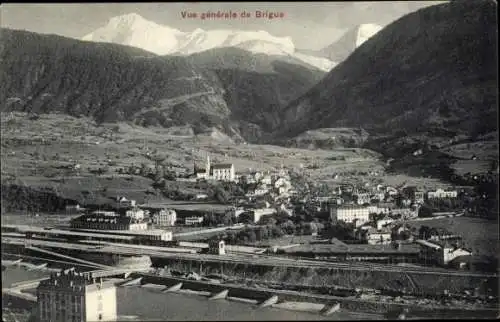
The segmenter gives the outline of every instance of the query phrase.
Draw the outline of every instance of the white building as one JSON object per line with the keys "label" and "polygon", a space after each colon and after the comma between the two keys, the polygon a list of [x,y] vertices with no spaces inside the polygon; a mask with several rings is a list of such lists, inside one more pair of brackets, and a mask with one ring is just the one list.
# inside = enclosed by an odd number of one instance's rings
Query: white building
{"label": "white building", "polygon": [[428,199],[447,198],[457,198],[458,194],[459,193],[455,190],[448,190],[438,189],[435,191],[429,191],[428,194]]}
{"label": "white building", "polygon": [[371,200],[371,195],[368,193],[359,193],[356,195],[357,199],[357,203],[358,205],[362,205],[367,203],[369,204]]}
{"label": "white building", "polygon": [[256,196],[262,196],[270,192],[270,190],[268,186],[264,184],[262,184],[255,189],[253,194]]}
{"label": "white building", "polygon": [[136,205],[136,201],[134,200],[130,200],[125,197],[121,196],[122,197],[118,197],[117,200],[120,206],[129,207],[135,207]]}
{"label": "white building", "polygon": [[171,209],[163,209],[156,213],[153,217],[153,221],[156,225],[161,226],[175,226],[175,224],[177,220],[177,215],[175,210]]}
{"label": "white building", "polygon": [[230,181],[234,182],[236,179],[235,168],[233,164],[216,164],[212,165],[209,156],[207,156],[206,166],[205,169],[195,169],[196,177],[199,179],[213,180],[220,181]]}
{"label": "white building", "polygon": [[369,221],[370,208],[366,207],[353,205],[349,205],[345,206],[335,207],[330,208],[330,216],[333,221],[342,221],[348,223],[355,223],[358,227],[365,223]]}
{"label": "white building", "polygon": [[282,177],[280,177],[275,181],[274,186],[275,188],[279,188],[283,186],[286,186],[291,187],[291,185],[290,181]]}
{"label": "white building", "polygon": [[126,211],[126,216],[130,217],[137,220],[143,220],[145,216],[145,214],[143,210],[138,208],[134,208]]}
{"label": "white building", "polygon": [[373,227],[370,227],[370,228],[366,230],[364,235],[364,239],[368,244],[372,245],[387,244],[391,243],[392,239],[391,238],[391,232],[387,229],[381,228],[383,229],[377,229]]}
{"label": "white building", "polygon": [[262,208],[258,209],[252,209],[254,216],[253,218],[255,223],[259,222],[260,219],[264,216],[268,215],[272,215],[276,213],[276,209],[272,208]]}
{"label": "white building", "polygon": [[186,217],[185,220],[185,225],[189,225],[191,226],[198,225],[204,222],[204,218],[200,216],[199,217],[195,216],[193,217]]}
{"label": "white building", "polygon": [[260,183],[266,185],[272,185],[272,177],[270,175],[266,175],[264,176],[260,179]]}
{"label": "white building", "polygon": [[66,271],[57,273],[51,276],[50,279],[41,281],[37,289],[37,321],[43,322],[58,321],[117,321],[117,295],[116,288],[113,282],[103,282],[102,279],[97,280],[88,274],[78,273],[71,271]]}
{"label": "white building", "polygon": [[212,174],[211,179],[219,181],[235,181],[235,168],[233,164],[216,164],[212,166]]}
{"label": "white building", "polygon": [[209,242],[209,253],[212,254],[221,255],[225,255],[226,253],[225,242],[222,240],[212,240],[210,241]]}
{"label": "white building", "polygon": [[442,242],[427,240],[417,240],[416,242],[421,246],[420,255],[422,260],[428,263],[433,263],[438,264],[444,266],[448,265],[451,261],[457,257],[462,256],[471,256],[472,252],[464,248],[460,247],[456,247],[452,246],[446,242]]}

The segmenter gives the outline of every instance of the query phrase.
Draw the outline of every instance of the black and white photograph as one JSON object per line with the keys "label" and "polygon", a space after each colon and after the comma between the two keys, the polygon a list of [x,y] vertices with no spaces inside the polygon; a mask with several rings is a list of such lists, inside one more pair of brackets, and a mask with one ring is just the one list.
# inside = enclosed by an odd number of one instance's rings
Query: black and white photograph
{"label": "black and white photograph", "polygon": [[499,284],[499,239],[498,26],[496,0],[453,0],[447,1],[215,2],[71,3],[1,3],[0,8],[0,81],[2,322],[194,321],[433,320],[500,319]]}

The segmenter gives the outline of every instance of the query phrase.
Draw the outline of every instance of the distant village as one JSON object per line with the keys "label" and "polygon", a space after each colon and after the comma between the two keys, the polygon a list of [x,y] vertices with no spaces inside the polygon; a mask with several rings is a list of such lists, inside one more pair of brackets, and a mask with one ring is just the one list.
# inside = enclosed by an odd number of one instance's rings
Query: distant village
{"label": "distant village", "polygon": [[[419,251],[409,252],[406,261],[417,261],[444,266],[452,265],[465,266],[472,253],[463,243],[461,237],[448,232],[425,229],[417,231],[405,221],[423,219],[430,216],[452,217],[463,215],[463,210],[422,214],[426,203],[457,200],[467,193],[464,189],[423,191],[408,186],[396,188],[379,184],[372,187],[343,184],[326,194],[304,192],[304,187],[295,187],[290,171],[283,167],[274,171],[250,171],[245,174],[237,174],[234,164],[228,163],[212,163],[208,155],[203,169],[194,165],[193,174],[176,180],[198,182],[204,181],[224,183],[246,188],[244,196],[234,200],[221,211],[208,210],[203,208],[204,203],[210,202],[206,193],[197,195],[196,200],[200,205],[200,210],[185,211],[167,206],[138,205],[135,200],[130,200],[125,196],[119,196],[116,201],[120,211],[106,211],[98,210],[86,213],[72,220],[71,227],[77,229],[100,230],[128,230],[138,232],[142,235],[150,235],[150,239],[172,240],[172,230],[175,226],[198,227],[217,227],[235,225],[244,225],[249,228],[286,222],[295,224],[301,227],[293,233],[319,235],[328,227],[340,225],[344,228],[343,242],[334,237],[330,242],[345,245],[346,240],[355,247],[363,244],[374,249],[386,245],[400,250],[402,245],[418,245]],[[84,212],[79,205],[67,206],[68,211]],[[252,242],[252,237],[244,237],[243,242]],[[457,259],[463,259],[459,264],[453,262]]]}

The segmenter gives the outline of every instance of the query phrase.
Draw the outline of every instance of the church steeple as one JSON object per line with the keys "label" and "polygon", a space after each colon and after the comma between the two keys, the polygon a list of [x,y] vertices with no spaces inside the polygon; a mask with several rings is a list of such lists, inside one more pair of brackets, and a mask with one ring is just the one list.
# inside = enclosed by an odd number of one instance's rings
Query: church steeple
{"label": "church steeple", "polygon": [[207,176],[211,174],[210,173],[211,164],[209,155],[207,154],[206,168],[206,172]]}

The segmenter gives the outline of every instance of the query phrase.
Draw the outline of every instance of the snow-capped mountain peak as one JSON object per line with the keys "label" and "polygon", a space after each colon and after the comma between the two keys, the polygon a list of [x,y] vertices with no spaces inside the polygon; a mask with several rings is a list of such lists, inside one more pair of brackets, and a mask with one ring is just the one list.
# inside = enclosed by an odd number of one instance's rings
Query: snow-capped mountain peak
{"label": "snow-capped mountain peak", "polygon": [[[294,44],[291,37],[277,37],[264,30],[255,31],[229,30],[222,29],[216,30],[205,30],[198,28],[191,32],[185,32],[147,20],[135,12],[111,18],[106,25],[83,37],[82,40],[89,41],[108,42],[137,47],[159,55],[176,54],[187,55],[215,48],[226,47],[238,47],[256,53],[261,53],[271,55],[287,55],[296,56]],[[315,57],[300,54],[296,58],[325,71],[329,71],[336,63]]]}
{"label": "snow-capped mountain peak", "polygon": [[382,28],[381,26],[374,24],[362,24],[357,26],[356,45],[357,48],[367,40],[380,31]]}
{"label": "snow-capped mountain peak", "polygon": [[360,46],[366,41],[380,31],[382,27],[376,24],[368,23],[358,25],[353,28],[349,29],[340,39],[328,46],[320,50],[322,56],[326,57],[337,62],[340,62],[346,59],[356,48]]}

